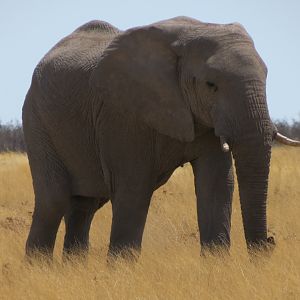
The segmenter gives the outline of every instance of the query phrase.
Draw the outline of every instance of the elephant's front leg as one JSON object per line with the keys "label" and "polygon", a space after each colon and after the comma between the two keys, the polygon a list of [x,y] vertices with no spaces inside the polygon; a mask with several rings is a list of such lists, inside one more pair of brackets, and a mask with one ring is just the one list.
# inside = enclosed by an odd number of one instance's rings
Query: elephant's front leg
{"label": "elephant's front leg", "polygon": [[133,182],[129,185],[123,187],[119,187],[112,198],[113,219],[112,222],[109,252],[109,257],[119,256],[127,258],[134,258],[140,253],[143,234],[150,201],[152,194],[147,188],[143,188],[145,182],[142,179],[139,185]]}
{"label": "elephant's front leg", "polygon": [[216,246],[221,246],[230,247],[230,235],[231,221],[232,199],[234,184],[231,153],[226,153],[222,152],[219,139],[211,134],[205,138],[200,157],[191,162],[195,178],[195,188],[197,199],[197,211],[201,245],[203,249],[207,248],[210,249]]}
{"label": "elephant's front leg", "polygon": [[105,182],[109,190],[111,198],[113,217],[112,221],[109,251],[108,250],[109,259],[116,256],[121,256],[130,257],[132,253],[139,253],[141,248],[142,238],[150,201],[154,188],[156,180],[154,135],[153,132],[143,125],[136,122],[135,118],[132,119],[111,111],[108,106],[106,117],[102,124],[101,128],[102,132],[100,141],[101,147],[101,160]]}

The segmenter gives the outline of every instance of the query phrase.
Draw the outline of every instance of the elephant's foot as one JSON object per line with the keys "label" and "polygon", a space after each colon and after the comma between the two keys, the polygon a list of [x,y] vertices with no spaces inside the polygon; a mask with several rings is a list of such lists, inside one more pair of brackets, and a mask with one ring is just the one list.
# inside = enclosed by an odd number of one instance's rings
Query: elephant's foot
{"label": "elephant's foot", "polygon": [[[203,226],[201,227],[202,231],[200,233],[201,250],[201,254],[202,256],[206,256],[206,254],[213,255],[228,255],[230,250],[231,243],[230,238],[230,224],[227,223],[227,226],[220,226],[216,228],[219,230],[213,230],[213,224],[219,222],[216,220],[211,221],[211,230],[202,230],[207,228],[207,226]],[[203,224],[199,222],[201,225]]]}
{"label": "elephant's foot", "polygon": [[87,260],[88,252],[89,248],[88,245],[81,245],[79,244],[75,245],[75,244],[69,247],[67,246],[64,246],[63,253],[63,261],[66,262],[77,260],[84,262]]}
{"label": "elephant's foot", "polygon": [[122,245],[124,246],[114,246],[110,245],[107,256],[107,265],[111,268],[115,268],[117,262],[121,261],[125,261],[128,263],[135,263],[138,261],[141,251],[141,246],[128,246]]}
{"label": "elephant's foot", "polygon": [[258,258],[267,257],[265,258],[271,257],[272,254],[275,249],[276,245],[275,238],[272,236],[269,237],[265,240],[267,241],[262,241],[255,243],[248,243],[247,247],[249,255],[250,255],[250,259],[252,262],[256,262]]}
{"label": "elephant's foot", "polygon": [[46,248],[42,248],[32,247],[26,244],[26,254],[24,260],[24,262],[32,266],[36,265],[37,264],[47,265],[51,266],[53,262],[53,250]]}
{"label": "elephant's foot", "polygon": [[88,262],[88,249],[83,249],[79,247],[75,248],[69,249],[63,249],[62,262],[65,264],[71,264],[75,262],[76,264],[80,264],[84,266],[86,266]]}
{"label": "elephant's foot", "polygon": [[222,256],[226,256],[230,254],[230,242],[228,239],[224,240],[220,239],[216,239],[218,240],[207,242],[201,242],[201,256],[206,257],[207,255]]}

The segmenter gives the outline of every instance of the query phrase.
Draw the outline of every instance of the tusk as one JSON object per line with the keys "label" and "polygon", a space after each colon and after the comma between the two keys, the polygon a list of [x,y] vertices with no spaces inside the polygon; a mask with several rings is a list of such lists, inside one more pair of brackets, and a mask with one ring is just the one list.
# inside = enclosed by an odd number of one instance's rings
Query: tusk
{"label": "tusk", "polygon": [[225,153],[230,151],[230,148],[228,143],[227,142],[225,137],[223,136],[220,137],[221,148],[224,153],[225,151]]}
{"label": "tusk", "polygon": [[300,148],[300,141],[298,141],[288,138],[285,136],[277,132],[275,136],[275,140],[280,143],[291,146],[299,146]]}
{"label": "tusk", "polygon": [[222,146],[222,151],[225,152],[229,152],[230,148],[228,144],[225,142]]}

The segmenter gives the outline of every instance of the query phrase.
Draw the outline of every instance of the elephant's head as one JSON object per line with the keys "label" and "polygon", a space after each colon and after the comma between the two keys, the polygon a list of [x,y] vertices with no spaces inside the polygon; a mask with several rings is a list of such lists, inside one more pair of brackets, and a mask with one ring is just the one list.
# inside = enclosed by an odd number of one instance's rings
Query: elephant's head
{"label": "elephant's head", "polygon": [[196,20],[181,17],[129,30],[118,37],[105,51],[91,79],[92,86],[97,86],[104,100],[108,98],[107,105],[113,105],[121,111],[139,119],[162,134],[187,142],[193,141],[197,135],[194,125],[198,122],[214,129],[216,136],[220,137],[224,151],[231,149],[235,159],[246,241],[248,245],[259,245],[267,241],[266,210],[266,203],[271,146],[275,134],[275,130],[269,116],[266,100],[266,84],[267,68],[255,49],[253,42],[243,27],[239,24],[219,25],[202,23]]}

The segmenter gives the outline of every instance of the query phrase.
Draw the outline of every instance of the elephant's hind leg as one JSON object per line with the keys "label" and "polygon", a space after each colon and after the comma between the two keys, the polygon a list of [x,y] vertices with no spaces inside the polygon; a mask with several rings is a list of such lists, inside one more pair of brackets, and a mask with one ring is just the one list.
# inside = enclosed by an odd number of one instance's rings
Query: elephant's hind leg
{"label": "elephant's hind leg", "polygon": [[64,240],[64,255],[66,256],[70,254],[82,254],[88,250],[89,244],[89,233],[92,220],[96,211],[104,205],[109,199],[104,198],[96,199],[97,198],[78,196],[72,196],[70,206],[64,217],[65,220],[66,232]]}
{"label": "elephant's hind leg", "polygon": [[45,194],[34,192],[36,193],[35,202],[35,207],[32,220],[32,223],[29,234],[26,244],[26,254],[30,256],[35,255],[40,253],[51,257],[53,252],[57,231],[67,206],[67,202],[69,201],[69,195],[68,190],[60,186],[56,186],[56,191],[45,191]]}
{"label": "elephant's hind leg", "polygon": [[62,218],[70,202],[70,186],[67,172],[64,165],[61,161],[54,148],[48,135],[41,127],[40,123],[34,123],[34,119],[28,125],[25,119],[24,126],[24,131],[27,144],[27,151],[33,180],[33,184],[35,196],[35,205],[32,219],[32,223],[26,245],[26,253],[30,256],[40,253],[46,254],[52,257],[57,231]]}

